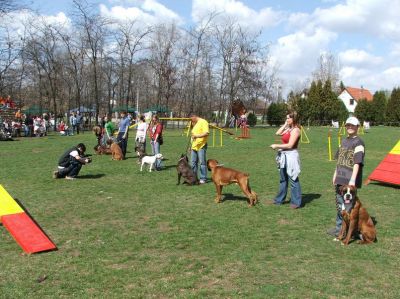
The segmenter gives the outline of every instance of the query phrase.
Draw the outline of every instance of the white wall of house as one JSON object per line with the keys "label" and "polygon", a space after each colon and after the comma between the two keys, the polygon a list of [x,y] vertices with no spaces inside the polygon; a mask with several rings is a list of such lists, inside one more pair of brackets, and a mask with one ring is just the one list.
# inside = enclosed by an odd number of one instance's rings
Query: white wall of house
{"label": "white wall of house", "polygon": [[344,90],[338,97],[344,104],[349,113],[354,113],[355,107],[357,106],[357,102],[353,98],[347,91],[348,90]]}

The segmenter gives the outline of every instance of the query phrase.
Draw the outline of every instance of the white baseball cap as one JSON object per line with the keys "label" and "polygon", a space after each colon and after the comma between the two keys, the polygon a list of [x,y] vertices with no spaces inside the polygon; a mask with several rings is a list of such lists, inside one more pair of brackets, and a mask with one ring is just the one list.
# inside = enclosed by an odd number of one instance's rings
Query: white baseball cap
{"label": "white baseball cap", "polygon": [[360,124],[359,120],[357,118],[352,116],[353,117],[350,117],[347,119],[345,124],[349,124],[357,126],[361,125]]}

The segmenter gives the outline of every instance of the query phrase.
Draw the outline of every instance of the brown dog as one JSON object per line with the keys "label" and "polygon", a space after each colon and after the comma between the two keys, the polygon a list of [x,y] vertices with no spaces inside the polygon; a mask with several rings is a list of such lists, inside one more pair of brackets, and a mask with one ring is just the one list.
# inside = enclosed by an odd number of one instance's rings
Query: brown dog
{"label": "brown dog", "polygon": [[183,184],[186,183],[189,185],[198,185],[199,183],[199,179],[198,181],[197,176],[194,172],[189,164],[187,155],[183,154],[182,154],[178,162],[176,167],[178,175],[178,181],[177,185],[181,184],[180,183],[180,182],[182,176],[184,180]]}
{"label": "brown dog", "polygon": [[217,203],[221,203],[221,195],[223,186],[225,186],[234,183],[238,184],[244,193],[247,197],[249,206],[254,206],[257,201],[257,194],[251,190],[249,183],[249,174],[245,173],[229,168],[223,167],[218,165],[218,161],[210,158],[207,162],[207,167],[212,173],[212,179],[216,187],[217,195],[215,199]]}
{"label": "brown dog", "polygon": [[106,155],[112,154],[111,153],[111,149],[108,147],[99,145],[95,145],[97,146],[94,146],[94,150],[96,154],[101,155],[105,154]]}
{"label": "brown dog", "polygon": [[343,219],[341,230],[339,234],[338,239],[342,241],[344,245],[347,245],[354,234],[359,233],[361,240],[357,242],[360,244],[366,244],[374,242],[376,239],[376,229],[373,221],[369,215],[367,211],[362,205],[359,199],[356,194],[356,188],[353,186],[344,185],[340,189],[344,199],[344,204],[342,204],[342,212],[341,212]]}
{"label": "brown dog", "polygon": [[121,149],[117,142],[113,142],[110,138],[107,142],[107,144],[111,144],[110,147],[112,158],[112,160],[123,160],[123,154]]}

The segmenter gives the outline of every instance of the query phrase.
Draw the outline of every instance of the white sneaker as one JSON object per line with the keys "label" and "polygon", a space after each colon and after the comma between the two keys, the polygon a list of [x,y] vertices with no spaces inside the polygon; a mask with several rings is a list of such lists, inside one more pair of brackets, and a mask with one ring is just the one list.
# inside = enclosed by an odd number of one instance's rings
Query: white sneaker
{"label": "white sneaker", "polygon": [[205,180],[201,180],[200,179],[199,184],[205,184],[207,182]]}
{"label": "white sneaker", "polygon": [[74,180],[75,178],[74,177],[66,176],[65,179],[70,180]]}

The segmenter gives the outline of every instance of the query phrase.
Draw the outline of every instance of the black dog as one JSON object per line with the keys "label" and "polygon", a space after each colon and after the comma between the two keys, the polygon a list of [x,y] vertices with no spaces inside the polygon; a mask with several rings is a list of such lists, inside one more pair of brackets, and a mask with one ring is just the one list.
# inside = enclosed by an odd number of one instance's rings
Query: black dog
{"label": "black dog", "polygon": [[189,185],[195,185],[199,184],[199,182],[197,178],[197,176],[193,171],[190,165],[189,166],[188,158],[186,155],[182,154],[180,160],[179,158],[178,163],[176,167],[178,174],[178,181],[177,185],[181,184],[180,183],[181,178],[182,176],[184,180],[183,184],[186,183]]}

